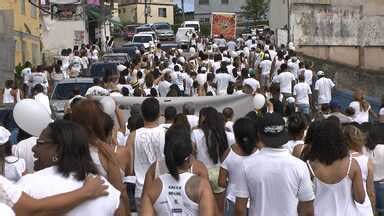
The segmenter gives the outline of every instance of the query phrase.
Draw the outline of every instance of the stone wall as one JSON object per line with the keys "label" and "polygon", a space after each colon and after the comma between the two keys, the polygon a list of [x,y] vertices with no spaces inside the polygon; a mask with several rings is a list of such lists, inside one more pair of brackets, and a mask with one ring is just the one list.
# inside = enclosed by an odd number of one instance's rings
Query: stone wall
{"label": "stone wall", "polygon": [[0,10],[0,88],[4,87],[5,80],[9,79],[13,79],[14,75],[13,75],[15,59],[15,45],[13,27],[13,10]]}

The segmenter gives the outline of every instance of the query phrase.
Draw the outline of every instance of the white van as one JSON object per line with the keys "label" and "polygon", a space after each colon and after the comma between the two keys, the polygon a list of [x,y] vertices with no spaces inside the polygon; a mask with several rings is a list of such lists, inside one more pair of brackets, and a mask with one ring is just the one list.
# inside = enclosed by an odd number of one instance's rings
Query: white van
{"label": "white van", "polygon": [[196,33],[195,29],[192,27],[180,27],[177,32],[176,35],[176,42],[181,43],[189,43],[193,33]]}
{"label": "white van", "polygon": [[199,21],[184,21],[182,25],[182,27],[192,27],[196,30],[195,31],[199,33],[200,31],[200,25]]}

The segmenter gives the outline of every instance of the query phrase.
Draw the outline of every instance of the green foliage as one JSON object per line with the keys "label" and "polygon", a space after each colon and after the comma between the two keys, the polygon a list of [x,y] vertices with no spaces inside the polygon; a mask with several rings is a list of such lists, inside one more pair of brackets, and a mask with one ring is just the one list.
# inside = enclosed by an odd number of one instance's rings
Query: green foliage
{"label": "green foliage", "polygon": [[19,64],[15,66],[15,75],[21,77],[21,73],[24,68],[24,67],[20,62]]}
{"label": "green foliage", "polygon": [[211,25],[209,24],[204,24],[200,23],[200,34],[205,37],[209,37],[211,32]]}
{"label": "green foliage", "polygon": [[259,19],[263,19],[266,18],[266,15],[269,10],[270,0],[246,0],[246,5],[241,8],[243,15],[247,18],[253,20],[251,21],[255,21]]}

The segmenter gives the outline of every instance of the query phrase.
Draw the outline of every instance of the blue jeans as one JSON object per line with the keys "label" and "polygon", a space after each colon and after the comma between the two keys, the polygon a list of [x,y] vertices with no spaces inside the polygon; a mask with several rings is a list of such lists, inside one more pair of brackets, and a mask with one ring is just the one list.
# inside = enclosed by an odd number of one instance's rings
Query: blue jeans
{"label": "blue jeans", "polygon": [[310,105],[308,104],[296,104],[298,111],[303,113],[305,114],[309,114],[310,112]]}
{"label": "blue jeans", "polygon": [[378,212],[380,216],[384,216],[384,181],[377,181],[379,182],[374,182],[376,197],[376,206],[377,212]]}

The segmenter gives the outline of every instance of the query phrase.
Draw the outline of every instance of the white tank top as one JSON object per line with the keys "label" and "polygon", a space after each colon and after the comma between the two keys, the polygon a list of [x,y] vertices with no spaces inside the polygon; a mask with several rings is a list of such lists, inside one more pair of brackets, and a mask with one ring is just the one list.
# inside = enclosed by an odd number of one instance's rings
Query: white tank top
{"label": "white tank top", "polygon": [[161,160],[164,156],[163,152],[164,148],[165,136],[165,129],[160,126],[153,128],[141,128],[136,130],[134,152],[134,167],[136,178],[136,184],[135,197],[141,197],[143,187],[146,173],[151,164],[157,160]]}
{"label": "white tank top", "polygon": [[307,163],[311,173],[314,177],[313,181],[314,183],[315,200],[314,203],[315,215],[318,216],[359,216],[359,213],[353,199],[352,192],[352,181],[349,177],[349,173],[351,165],[352,158],[350,158],[348,168],[346,175],[342,180],[337,183],[333,184],[328,184],[323,182],[317,178],[308,160]]}
{"label": "white tank top", "polygon": [[187,195],[185,189],[187,183],[190,178],[195,175],[188,172],[184,172],[186,173],[179,174],[179,180],[174,179],[170,174],[164,174],[159,177],[162,183],[162,190],[159,196],[153,206],[154,206],[157,215],[170,215],[174,216],[178,215],[189,216],[199,215],[199,205],[190,199]]}
{"label": "white tank top", "polygon": [[3,103],[14,103],[14,98],[11,94],[12,88],[4,88],[3,101]]}
{"label": "white tank top", "polygon": [[364,155],[357,155],[354,153],[352,153],[352,157],[357,161],[361,170],[363,180],[363,184],[365,192],[365,199],[363,204],[362,204],[355,202],[358,209],[360,213],[360,215],[373,216],[373,212],[370,199],[369,198],[367,192],[366,185],[368,173],[368,157]]}

